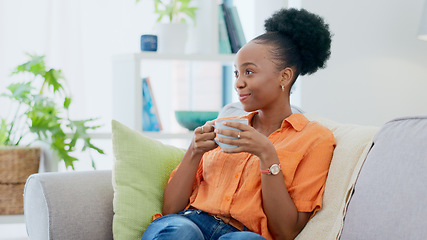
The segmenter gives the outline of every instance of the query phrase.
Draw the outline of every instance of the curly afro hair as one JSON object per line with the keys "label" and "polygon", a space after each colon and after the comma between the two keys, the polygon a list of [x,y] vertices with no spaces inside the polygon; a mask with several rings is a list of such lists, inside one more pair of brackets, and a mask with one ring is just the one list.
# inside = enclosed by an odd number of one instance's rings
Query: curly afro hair
{"label": "curly afro hair", "polygon": [[265,25],[266,33],[261,35],[254,39],[254,41],[272,45],[271,52],[276,63],[280,69],[292,66],[296,68],[296,79],[298,75],[312,74],[320,68],[325,68],[327,59],[330,57],[331,38],[332,36],[329,30],[329,27],[322,18],[303,9],[299,10],[295,9],[282,9],[274,13],[270,18],[265,21]]}

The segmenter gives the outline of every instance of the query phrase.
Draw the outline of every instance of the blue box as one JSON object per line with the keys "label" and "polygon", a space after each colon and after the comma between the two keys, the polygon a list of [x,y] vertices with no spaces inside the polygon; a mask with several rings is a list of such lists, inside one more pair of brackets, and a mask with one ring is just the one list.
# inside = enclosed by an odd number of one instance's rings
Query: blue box
{"label": "blue box", "polygon": [[141,51],[157,51],[157,47],[158,43],[157,36],[155,35],[151,35],[147,34],[145,35],[141,35]]}

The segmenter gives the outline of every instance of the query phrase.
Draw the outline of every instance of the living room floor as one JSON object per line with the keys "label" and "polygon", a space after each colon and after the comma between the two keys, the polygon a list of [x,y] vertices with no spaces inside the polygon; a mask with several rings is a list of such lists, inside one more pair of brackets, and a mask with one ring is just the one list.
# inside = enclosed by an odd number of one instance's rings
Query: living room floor
{"label": "living room floor", "polygon": [[0,215],[0,240],[27,240],[29,239],[27,235],[24,215]]}
{"label": "living room floor", "polygon": [[29,239],[27,235],[25,225],[24,223],[14,223],[10,224],[0,224],[0,240],[29,240]]}

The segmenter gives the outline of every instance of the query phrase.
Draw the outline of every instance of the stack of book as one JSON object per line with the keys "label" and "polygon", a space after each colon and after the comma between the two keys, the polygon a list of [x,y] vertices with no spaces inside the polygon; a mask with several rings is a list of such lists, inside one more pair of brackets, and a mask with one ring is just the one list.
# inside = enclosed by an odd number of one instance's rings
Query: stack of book
{"label": "stack of book", "polygon": [[237,10],[236,6],[231,6],[231,7],[224,3],[223,3],[218,6],[218,13],[219,20],[218,18],[219,40],[219,54],[227,54],[236,53],[246,42],[245,36],[242,27],[241,22]]}

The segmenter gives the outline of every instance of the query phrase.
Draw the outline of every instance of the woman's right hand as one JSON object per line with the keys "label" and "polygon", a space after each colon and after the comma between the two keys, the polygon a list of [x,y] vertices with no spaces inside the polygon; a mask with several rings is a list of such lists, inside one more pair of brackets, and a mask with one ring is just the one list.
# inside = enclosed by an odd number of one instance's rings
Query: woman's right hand
{"label": "woman's right hand", "polygon": [[214,140],[216,134],[215,134],[213,125],[215,124],[215,121],[208,121],[202,126],[198,127],[195,129],[193,138],[190,147],[194,154],[199,155],[216,148],[218,146]]}

